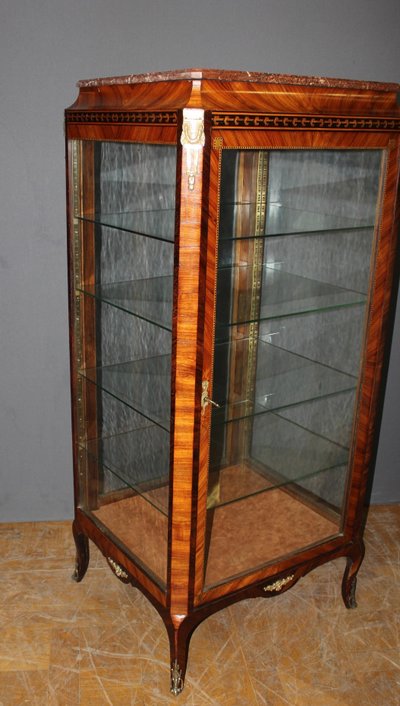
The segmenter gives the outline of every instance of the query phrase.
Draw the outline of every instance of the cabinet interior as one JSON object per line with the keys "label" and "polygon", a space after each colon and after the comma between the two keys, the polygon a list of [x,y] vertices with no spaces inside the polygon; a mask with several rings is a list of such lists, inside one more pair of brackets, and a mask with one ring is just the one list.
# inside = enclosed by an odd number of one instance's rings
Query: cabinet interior
{"label": "cabinet interior", "polygon": [[[212,413],[209,455],[209,478],[204,557],[205,589],[339,534],[342,527],[366,317],[382,157],[381,150],[281,150],[229,149],[221,151],[212,397],[215,404]],[[80,504],[165,590],[167,579],[169,488],[171,453],[171,400],[177,150],[174,146],[98,141],[76,142],[76,180],[81,182],[81,196],[75,205],[75,226],[79,245],[76,289],[81,315],[78,339],[82,348],[79,375],[86,425],[80,439]]]}

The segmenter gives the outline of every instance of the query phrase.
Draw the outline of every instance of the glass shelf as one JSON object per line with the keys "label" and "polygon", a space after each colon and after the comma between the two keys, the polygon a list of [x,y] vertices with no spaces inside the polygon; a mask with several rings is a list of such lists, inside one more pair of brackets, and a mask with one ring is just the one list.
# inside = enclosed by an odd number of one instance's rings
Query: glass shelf
{"label": "glass shelf", "polygon": [[251,318],[249,313],[251,308],[253,283],[251,275],[252,269],[246,266],[235,265],[234,267],[224,267],[218,270],[218,296],[223,300],[229,298],[233,280],[240,278],[248,285],[242,287],[239,294],[236,318],[228,322],[219,320],[217,325],[224,327],[281,317],[361,304],[366,304],[366,295],[359,292],[289,273],[275,267],[264,265],[262,269],[262,299],[260,307],[259,316]]}
{"label": "glass shelf", "polygon": [[108,437],[91,440],[79,445],[85,451],[88,457],[95,459],[99,467],[103,467],[126,486],[139,494],[164,514],[168,516],[168,494],[170,443],[169,434],[159,427],[153,425]]}
{"label": "glass shelf", "polygon": [[[341,467],[343,475],[347,472],[348,449],[331,441],[273,413],[268,414],[254,419],[252,443],[249,455],[238,459],[236,464],[223,468],[219,463],[221,470],[216,472],[210,467],[210,488],[214,488],[212,493],[214,501],[213,506],[225,505],[257,494],[293,484],[301,485],[302,481],[320,475],[322,483],[330,473],[336,474]],[[247,420],[232,422],[235,426],[232,433],[239,439],[243,434]],[[223,479],[225,473],[230,479],[219,492],[215,492],[215,484]],[[214,448],[211,458],[223,454],[223,450]]]}
{"label": "glass shelf", "polygon": [[89,369],[81,369],[80,375],[128,406],[169,433],[170,424],[171,355],[160,356]]}
{"label": "glass shelf", "polygon": [[[355,219],[342,216],[333,215],[286,207],[276,202],[267,205],[265,233],[259,237],[278,235],[294,235],[304,233],[333,233],[337,231],[372,228],[374,224],[368,219]],[[234,203],[222,203],[220,211],[220,239],[255,238],[255,232],[241,233],[236,236],[233,232],[236,222],[253,222],[257,204],[253,202],[238,202]]]}
{"label": "glass shelf", "polygon": [[[239,394],[237,399],[226,399],[226,393],[218,388],[218,382],[213,390],[213,399],[220,405],[220,409],[213,408],[213,422],[224,423],[242,418],[289,407],[336,394],[354,390],[358,381],[355,377],[297,354],[295,354],[259,339],[258,344],[258,353],[257,374],[255,382],[255,399],[253,404],[250,400],[241,399]],[[221,344],[216,347],[216,356],[221,353],[222,359],[226,359],[228,346],[235,346],[234,355],[245,359],[249,340],[241,339],[232,344]]]}
{"label": "glass shelf", "polygon": [[95,285],[83,285],[77,290],[88,295],[147,321],[172,332],[173,280],[173,276],[166,276],[139,280]]}
{"label": "glass shelf", "polygon": [[155,210],[134,211],[115,213],[105,213],[85,214],[77,217],[78,220],[104,226],[169,242],[174,242],[175,234],[175,209],[161,209]]}

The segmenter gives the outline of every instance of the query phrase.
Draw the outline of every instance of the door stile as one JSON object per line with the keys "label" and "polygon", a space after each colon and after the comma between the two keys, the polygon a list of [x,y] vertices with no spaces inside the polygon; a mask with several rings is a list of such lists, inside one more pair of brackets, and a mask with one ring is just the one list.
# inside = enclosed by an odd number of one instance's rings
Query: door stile
{"label": "door stile", "polygon": [[[209,177],[209,192],[206,259],[205,266],[204,327],[203,361],[202,372],[202,382],[208,382],[208,397],[212,398],[212,380],[213,350],[215,319],[216,285],[217,240],[218,224],[219,194],[219,186],[221,159],[221,150],[212,144],[210,152]],[[200,412],[199,455],[199,473],[196,502],[197,528],[194,551],[194,578],[192,595],[194,605],[200,600],[202,595],[206,538],[206,523],[208,484],[208,471],[211,417],[211,404],[204,404]]]}

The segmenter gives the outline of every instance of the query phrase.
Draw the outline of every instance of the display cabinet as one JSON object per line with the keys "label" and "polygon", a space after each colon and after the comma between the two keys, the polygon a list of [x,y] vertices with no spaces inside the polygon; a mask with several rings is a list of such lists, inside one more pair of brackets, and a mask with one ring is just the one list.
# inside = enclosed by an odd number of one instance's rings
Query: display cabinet
{"label": "display cabinet", "polygon": [[168,630],[171,652],[171,691],[177,695],[183,687],[189,641],[194,628],[208,615],[242,598],[275,596],[296,584],[303,575],[327,561],[346,557],[342,589],[345,606],[355,607],[356,576],[363,557],[363,525],[377,440],[396,291],[400,112],[397,101],[398,85],[207,70],[185,71],[80,81],[77,101],[66,111],[72,404],[76,512],[73,528],[77,551],[75,580],[82,580],[89,562],[89,538],[99,547],[115,576],[141,590],[157,608]]}

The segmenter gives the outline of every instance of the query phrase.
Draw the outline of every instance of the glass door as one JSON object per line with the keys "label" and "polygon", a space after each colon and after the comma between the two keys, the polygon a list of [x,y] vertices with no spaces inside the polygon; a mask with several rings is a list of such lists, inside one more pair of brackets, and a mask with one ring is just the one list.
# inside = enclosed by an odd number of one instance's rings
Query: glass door
{"label": "glass door", "polygon": [[80,507],[162,587],[166,586],[169,494],[172,312],[173,286],[173,260],[175,225],[176,151],[174,146],[109,142],[77,141],[73,143],[74,162],[74,222],[77,385]]}
{"label": "glass door", "polygon": [[374,254],[374,234],[381,179],[382,152],[378,150],[281,150],[222,149],[218,235],[217,285],[212,397],[219,406],[212,408],[204,583],[206,589],[338,535],[342,528],[362,360],[370,281]]}

